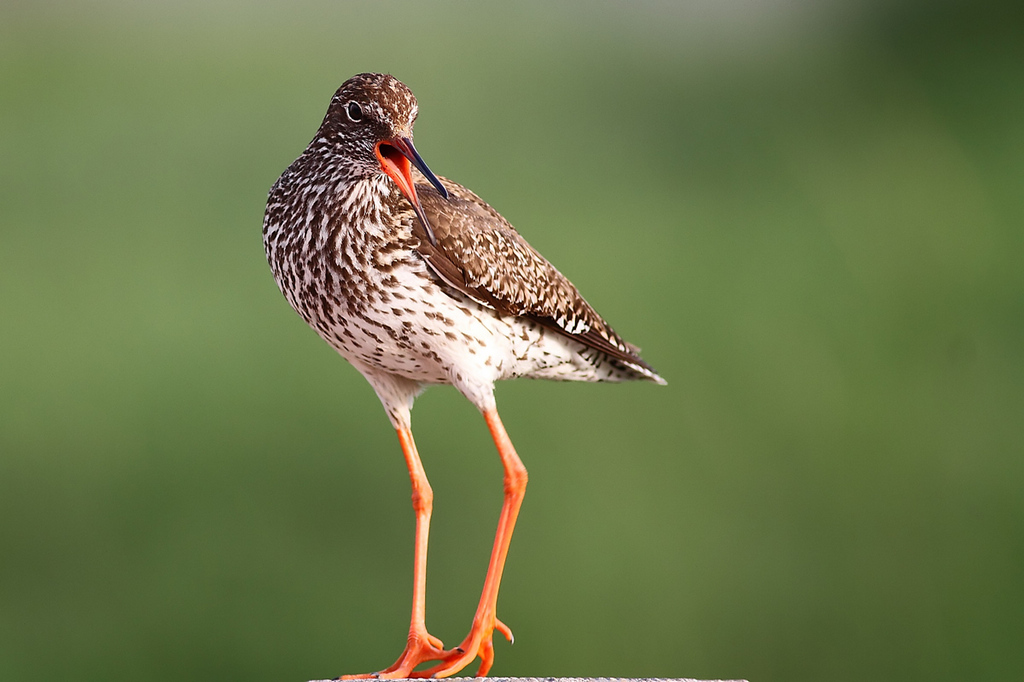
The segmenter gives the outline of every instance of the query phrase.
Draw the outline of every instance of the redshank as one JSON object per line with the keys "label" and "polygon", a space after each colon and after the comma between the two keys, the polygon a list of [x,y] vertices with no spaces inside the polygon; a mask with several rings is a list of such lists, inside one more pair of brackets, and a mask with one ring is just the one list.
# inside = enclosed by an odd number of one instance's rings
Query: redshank
{"label": "redshank", "polygon": [[[410,476],[416,521],[412,613],[406,648],[393,665],[374,674],[342,676],[393,678],[450,676],[480,657],[479,677],[493,665],[493,630],[512,640],[511,630],[496,616],[498,591],[507,552],[527,482],[527,473],[498,416],[494,395],[496,380],[523,377],[576,381],[664,380],[583,299],[574,285],[532,248],[499,213],[463,186],[432,173],[413,145],[412,136],[419,105],[408,87],[390,75],[368,73],[349,78],[334,94],[322,124],[304,152],[287,168],[270,190],[263,229],[265,251],[280,290],[300,316],[367,379],[377,394],[397,434]],[[483,415],[504,468],[504,499],[481,597],[468,636],[457,646],[449,650],[425,628],[425,600],[428,533],[433,496],[411,433],[410,412],[415,396],[432,384],[453,384]]]}

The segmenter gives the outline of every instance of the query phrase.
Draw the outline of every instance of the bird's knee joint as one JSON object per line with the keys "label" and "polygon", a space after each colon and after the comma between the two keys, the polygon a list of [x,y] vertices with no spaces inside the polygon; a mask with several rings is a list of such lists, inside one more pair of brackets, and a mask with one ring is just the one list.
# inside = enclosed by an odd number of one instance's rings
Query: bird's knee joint
{"label": "bird's knee joint", "polygon": [[417,512],[430,512],[432,508],[433,496],[432,488],[428,487],[414,487],[411,498],[414,510]]}
{"label": "bird's knee joint", "polygon": [[506,472],[504,483],[504,489],[506,494],[522,494],[526,487],[528,480],[528,473],[524,466]]}

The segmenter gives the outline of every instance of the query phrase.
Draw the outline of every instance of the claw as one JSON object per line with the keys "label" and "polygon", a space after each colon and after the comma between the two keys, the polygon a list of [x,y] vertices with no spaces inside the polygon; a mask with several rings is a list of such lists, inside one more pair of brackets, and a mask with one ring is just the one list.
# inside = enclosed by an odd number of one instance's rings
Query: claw
{"label": "claw", "polygon": [[444,650],[442,641],[438,638],[431,635],[425,631],[409,635],[406,648],[396,662],[391,666],[378,672],[366,674],[344,675],[334,679],[338,681],[361,679],[404,679],[421,676],[414,673],[414,669],[423,662],[438,660],[445,660],[449,652]]}
{"label": "claw", "polygon": [[515,641],[510,627],[493,617],[491,625],[487,626],[476,623],[463,642],[446,653],[434,667],[411,673],[410,677],[426,677],[435,678],[446,677],[456,674],[478,657],[481,662],[475,677],[484,677],[489,671],[494,661],[493,633],[496,629],[511,643]]}
{"label": "claw", "polygon": [[507,640],[510,644],[514,644],[515,639],[513,634],[510,628],[499,619],[495,618],[495,627]]}

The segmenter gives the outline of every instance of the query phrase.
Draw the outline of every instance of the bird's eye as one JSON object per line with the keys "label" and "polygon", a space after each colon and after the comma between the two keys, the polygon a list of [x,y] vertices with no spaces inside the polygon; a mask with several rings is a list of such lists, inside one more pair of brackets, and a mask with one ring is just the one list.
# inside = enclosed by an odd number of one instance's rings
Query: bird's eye
{"label": "bird's eye", "polygon": [[350,120],[354,122],[358,122],[362,120],[363,116],[362,110],[359,104],[355,102],[350,102],[346,109],[347,114]]}

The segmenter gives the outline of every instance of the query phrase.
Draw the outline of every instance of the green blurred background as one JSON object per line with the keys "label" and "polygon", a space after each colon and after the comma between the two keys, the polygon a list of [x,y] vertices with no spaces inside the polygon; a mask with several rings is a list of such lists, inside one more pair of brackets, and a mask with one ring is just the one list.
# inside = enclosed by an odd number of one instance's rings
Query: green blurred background
{"label": "green blurred background", "polygon": [[[416,145],[434,170],[471,187],[509,218],[668,379],[669,387],[510,383],[497,389],[503,417],[532,476],[501,592],[499,615],[518,635],[514,648],[497,641],[496,675],[745,677],[755,681],[1024,679],[1024,35],[1011,8],[937,2],[600,2],[591,4],[218,2],[3,2],[0,16],[0,680],[301,680],[383,668],[403,646],[410,599],[413,524],[407,477],[394,434],[369,386],[288,309],[266,266],[259,234],[267,189],[311,138],[337,85],[358,71],[389,71],[408,83],[421,102]],[[501,496],[501,468],[479,415],[450,388],[434,388],[417,401],[413,424],[435,495],[427,626],[450,645],[466,634],[481,585]]]}

